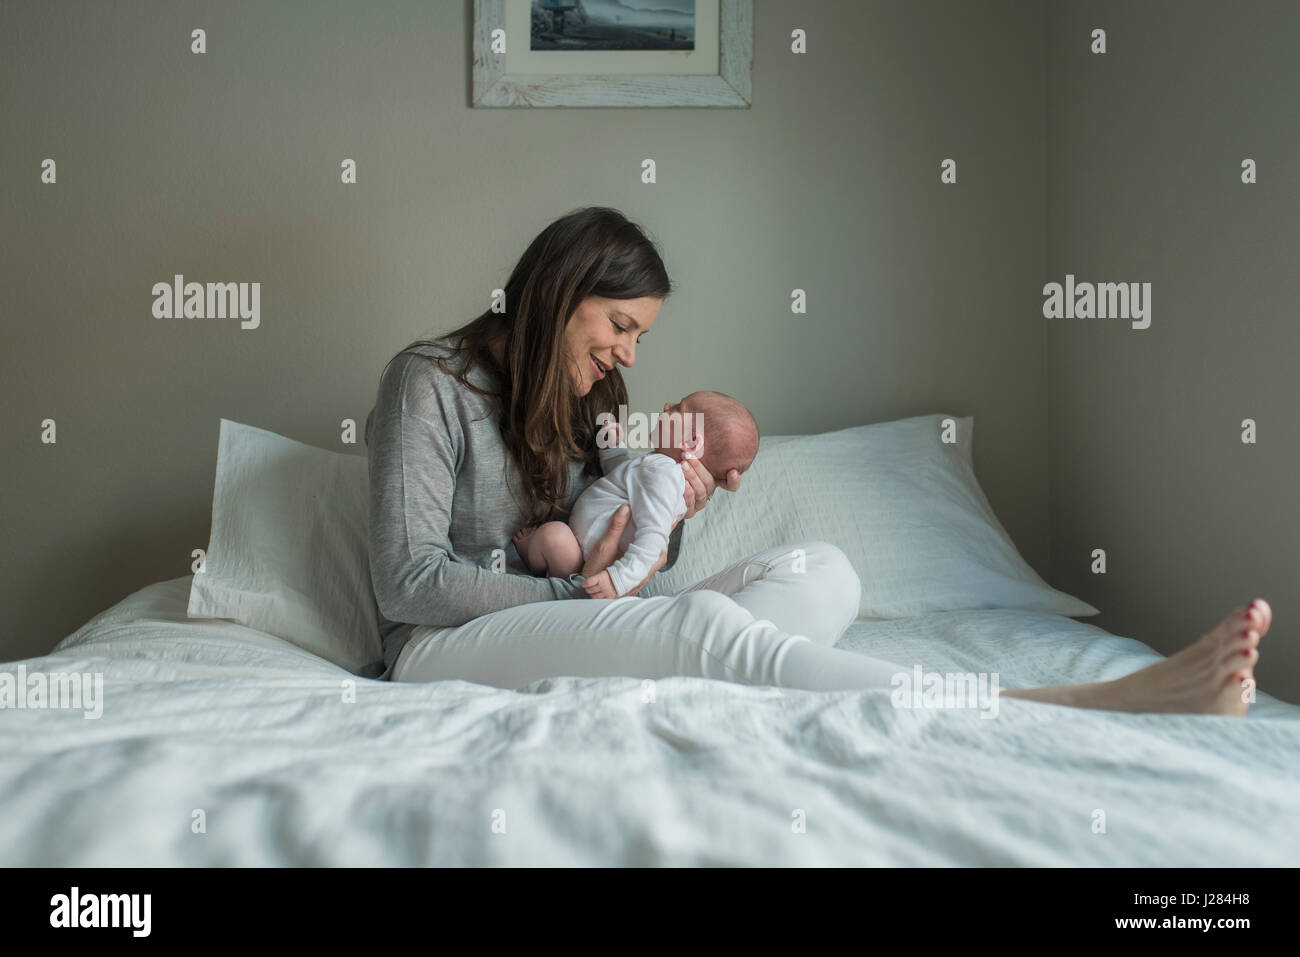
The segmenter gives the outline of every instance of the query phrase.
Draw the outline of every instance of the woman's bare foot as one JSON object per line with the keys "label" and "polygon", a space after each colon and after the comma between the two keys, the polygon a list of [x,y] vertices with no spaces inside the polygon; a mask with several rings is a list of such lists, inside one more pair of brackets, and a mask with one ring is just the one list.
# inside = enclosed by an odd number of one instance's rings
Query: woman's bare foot
{"label": "woman's bare foot", "polygon": [[1246,714],[1254,687],[1253,665],[1259,660],[1258,644],[1271,626],[1271,607],[1261,598],[1233,611],[1213,630],[1169,658],[1113,681],[1077,685],[1001,692],[1007,696],[1087,708],[1136,712],[1196,713],[1238,716]]}

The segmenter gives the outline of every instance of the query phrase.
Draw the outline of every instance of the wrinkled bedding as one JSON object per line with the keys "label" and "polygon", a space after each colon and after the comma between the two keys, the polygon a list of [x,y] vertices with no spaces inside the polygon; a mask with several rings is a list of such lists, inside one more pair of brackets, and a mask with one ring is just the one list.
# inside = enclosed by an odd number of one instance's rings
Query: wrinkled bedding
{"label": "wrinkled bedding", "polygon": [[[975,709],[895,708],[889,691],[814,693],[683,678],[547,678],[516,692],[457,682],[402,684],[361,679],[269,635],[225,621],[187,619],[188,576],[147,586],[87,623],[48,656],[0,666],[0,670],[103,672],[105,702],[98,720],[72,710],[0,710],[0,863],[7,865],[1191,865],[1295,865],[1300,855],[1300,710],[1262,693],[1247,719],[1099,712],[1004,699],[992,720]],[[1002,688],[1115,678],[1160,657],[1145,645],[1069,618],[1035,612],[983,610],[854,623],[839,646],[928,670],[999,672]]]}

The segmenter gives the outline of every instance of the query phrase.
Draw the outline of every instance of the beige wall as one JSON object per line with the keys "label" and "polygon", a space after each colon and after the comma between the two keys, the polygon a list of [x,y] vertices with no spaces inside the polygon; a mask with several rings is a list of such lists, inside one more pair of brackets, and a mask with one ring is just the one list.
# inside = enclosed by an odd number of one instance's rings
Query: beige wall
{"label": "beige wall", "polygon": [[[649,409],[700,386],[734,392],[750,404],[767,433],[812,432],[936,411],[976,416],[976,471],[1017,544],[1040,572],[1048,572],[1046,328],[1038,313],[1045,262],[1045,10],[1040,2],[756,2],[752,110],[475,110],[468,108],[470,2],[143,2],[102,4],[9,0],[0,6],[0,178],[8,195],[0,270],[6,340],[0,370],[5,406],[0,658],[40,654],[99,610],[148,583],[188,573],[191,549],[207,545],[219,416],[337,449],[342,418],[365,422],[385,360],[420,332],[447,329],[481,310],[531,238],[553,218],[579,205],[613,204],[658,238],[679,291],[665,307],[630,376],[634,405]],[[199,281],[261,281],[262,327],[242,332],[232,322],[153,319],[151,285],[178,273]],[[359,185],[339,185],[339,161],[358,160]],[[789,314],[792,288],[809,291],[809,315]],[[40,161],[58,160],[58,186],[38,183]],[[940,185],[939,163],[958,159],[958,185]],[[189,54],[188,33],[205,27],[209,53]],[[38,424],[56,418],[58,445],[41,445]],[[642,158],[657,159],[658,184],[639,183]],[[808,31],[809,53],[789,53],[792,28]],[[1098,455],[1097,469],[1114,469],[1114,452]]]}
{"label": "beige wall", "polygon": [[[1052,582],[1104,610],[1093,622],[1171,653],[1237,605],[1263,595],[1278,614],[1278,627],[1266,640],[1257,674],[1261,689],[1300,702],[1300,647],[1288,640],[1296,580],[1300,575],[1300,517],[1293,502],[1300,457],[1296,424],[1300,223],[1300,7],[1293,3],[1161,1],[1050,4],[1048,278],[1152,282],[1151,326],[1144,331],[1103,320],[1054,320],[1049,323],[1051,456]],[[1096,27],[1107,29],[1108,53],[1090,54],[1089,35]],[[1258,183],[1242,185],[1240,163],[1248,156],[1258,163]],[[1106,549],[1107,574],[1090,573],[1092,549]],[[1241,443],[1241,421],[1256,419],[1258,444]]]}

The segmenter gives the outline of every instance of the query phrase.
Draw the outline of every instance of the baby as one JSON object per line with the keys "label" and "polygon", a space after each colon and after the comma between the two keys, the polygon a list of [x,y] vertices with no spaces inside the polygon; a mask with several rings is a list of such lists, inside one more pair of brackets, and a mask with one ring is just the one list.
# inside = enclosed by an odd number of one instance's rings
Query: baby
{"label": "baby", "polygon": [[614,438],[599,453],[604,474],[576,499],[568,523],[554,521],[520,530],[512,541],[531,573],[566,578],[580,571],[589,552],[604,534],[615,511],[626,503],[632,512],[619,545],[623,556],[599,574],[584,579],[583,586],[591,598],[617,598],[642,582],[668,545],[669,536],[686,511],[684,496],[686,482],[680,462],[685,458],[698,458],[720,487],[731,468],[743,473],[751,464],[758,450],[759,432],[752,414],[738,401],[719,392],[693,392],[659,416],[653,435],[654,451],[640,456],[630,456],[616,421],[604,426],[603,436]]}

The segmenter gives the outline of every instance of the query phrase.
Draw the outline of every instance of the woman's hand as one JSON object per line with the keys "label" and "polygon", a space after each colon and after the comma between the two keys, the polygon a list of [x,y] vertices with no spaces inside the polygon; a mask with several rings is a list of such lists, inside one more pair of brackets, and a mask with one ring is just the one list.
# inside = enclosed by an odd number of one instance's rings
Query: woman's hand
{"label": "woman's hand", "polygon": [[[704,507],[715,490],[715,483],[713,477],[699,459],[684,458],[681,464],[686,482],[684,497],[687,511],[684,517],[689,519]],[[740,488],[740,474],[735,468],[727,473],[724,489],[733,492]]]}
{"label": "woman's hand", "polygon": [[[581,571],[585,582],[598,576],[622,555],[618,550],[619,543],[630,517],[630,507],[622,504],[614,514],[606,531],[590,551]],[[663,552],[659,557],[644,580],[626,593],[626,595],[635,595],[666,562],[668,552]]]}

